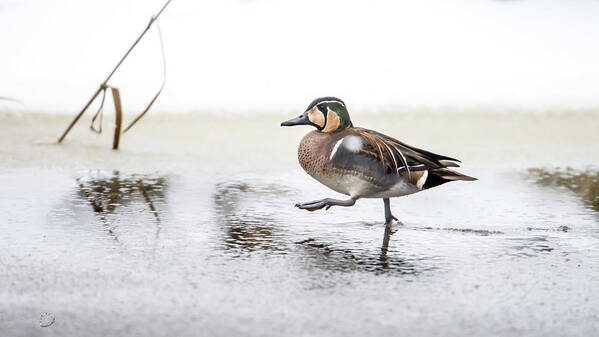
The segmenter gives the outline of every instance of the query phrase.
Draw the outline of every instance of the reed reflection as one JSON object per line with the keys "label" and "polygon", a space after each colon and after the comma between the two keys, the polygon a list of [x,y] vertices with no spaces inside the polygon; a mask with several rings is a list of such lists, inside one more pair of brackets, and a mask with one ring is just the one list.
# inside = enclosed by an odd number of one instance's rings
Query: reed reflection
{"label": "reed reflection", "polygon": [[163,176],[135,175],[123,175],[118,171],[114,171],[108,174],[101,172],[96,176],[90,176],[77,178],[78,188],[79,186],[78,194],[90,204],[94,212],[99,218],[109,234],[118,240],[118,236],[109,225],[108,216],[117,213],[118,209],[127,206],[144,206],[140,207],[153,215],[155,226],[155,238],[159,238],[161,226],[161,222],[159,213],[156,208],[155,203],[164,201],[167,184],[167,179]]}

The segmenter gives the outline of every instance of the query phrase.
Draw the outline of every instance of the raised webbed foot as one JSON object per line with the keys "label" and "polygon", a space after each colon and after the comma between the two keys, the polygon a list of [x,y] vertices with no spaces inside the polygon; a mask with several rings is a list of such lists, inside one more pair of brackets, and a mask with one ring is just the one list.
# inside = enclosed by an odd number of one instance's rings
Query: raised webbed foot
{"label": "raised webbed foot", "polygon": [[335,199],[325,198],[326,199],[319,200],[303,203],[299,203],[295,204],[295,208],[296,207],[310,211],[315,211],[324,208],[327,210],[333,206],[342,206],[346,207],[354,205],[357,199],[351,198],[347,200],[339,200]]}

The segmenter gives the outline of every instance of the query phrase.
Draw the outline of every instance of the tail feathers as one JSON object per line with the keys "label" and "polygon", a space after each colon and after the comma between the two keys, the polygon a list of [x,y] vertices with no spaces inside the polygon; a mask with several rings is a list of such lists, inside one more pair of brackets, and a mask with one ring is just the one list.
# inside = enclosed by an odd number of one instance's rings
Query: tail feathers
{"label": "tail feathers", "polygon": [[452,181],[474,181],[478,179],[465,175],[447,168],[441,168],[439,169],[432,169],[428,171],[429,173],[426,181],[423,186],[423,189],[427,189]]}
{"label": "tail feathers", "polygon": [[445,160],[440,160],[439,162],[445,167],[460,167],[460,165],[454,162]]}
{"label": "tail feathers", "polygon": [[449,169],[444,168],[442,169],[438,169],[432,170],[433,175],[436,175],[442,178],[453,181],[460,180],[469,181],[473,181],[477,180],[477,179]]}

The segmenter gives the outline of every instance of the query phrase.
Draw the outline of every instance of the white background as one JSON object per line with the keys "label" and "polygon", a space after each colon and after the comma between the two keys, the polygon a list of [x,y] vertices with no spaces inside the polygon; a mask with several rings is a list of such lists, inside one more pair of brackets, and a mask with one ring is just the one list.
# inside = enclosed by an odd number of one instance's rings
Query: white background
{"label": "white background", "polygon": [[[440,107],[531,108],[535,109],[595,107],[599,105],[599,1],[588,0],[570,1],[477,1],[420,0],[416,1],[205,1],[173,0],[160,21],[165,43],[167,62],[167,87],[154,108],[162,112],[231,111],[235,112],[301,110],[316,96],[337,95],[352,106],[366,111],[401,106]],[[18,99],[31,111],[73,113],[79,110],[163,3],[157,0],[54,0],[0,0],[0,95]],[[128,109],[136,109],[148,102],[160,84],[162,71],[157,31],[151,30],[111,83],[121,88],[121,96]],[[10,103],[2,102],[0,109],[10,107]]]}

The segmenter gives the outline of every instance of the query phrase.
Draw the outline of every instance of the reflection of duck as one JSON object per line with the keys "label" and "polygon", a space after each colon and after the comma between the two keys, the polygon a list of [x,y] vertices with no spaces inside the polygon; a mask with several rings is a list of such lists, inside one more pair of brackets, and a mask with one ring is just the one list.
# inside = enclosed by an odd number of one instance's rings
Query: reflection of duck
{"label": "reflection of duck", "polygon": [[[284,244],[281,239],[281,234],[277,229],[278,227],[271,213],[264,211],[264,206],[260,207],[260,212],[250,204],[254,201],[258,195],[269,196],[275,194],[286,193],[286,191],[275,185],[263,186],[251,186],[246,183],[222,183],[216,185],[216,192],[214,196],[215,208],[216,213],[226,232],[224,239],[226,249],[234,249],[241,248],[248,251],[267,250],[280,250],[284,249]],[[244,208],[248,202],[247,208]]]}
{"label": "reflection of duck", "polygon": [[517,251],[513,254],[517,256],[527,257],[531,257],[535,256],[539,254],[552,252],[554,249],[549,241],[547,236],[543,235],[538,235],[522,238],[511,238],[507,239],[517,243],[511,247]]}
{"label": "reflection of duck", "polygon": [[422,271],[416,265],[409,261],[404,259],[388,256],[389,241],[390,237],[394,233],[391,229],[391,226],[386,226],[383,242],[379,255],[371,255],[364,252],[358,252],[347,249],[336,248],[329,244],[316,242],[318,241],[314,239],[308,239],[295,243],[306,248],[306,252],[312,257],[313,263],[316,267],[323,267],[328,270],[332,270],[345,272],[356,271],[363,271],[379,273],[391,273],[405,275],[410,275],[417,274]]}
{"label": "reflection of duck", "polygon": [[[156,200],[163,200],[166,185],[166,179],[162,177],[139,176],[135,175],[125,177],[121,177],[117,170],[106,176],[94,177],[78,178],[79,192],[91,205],[95,213],[99,215],[100,219],[106,224],[106,215],[114,213],[118,206],[123,206],[132,202],[135,200],[136,195],[142,197],[149,210],[155,217],[157,226],[156,233],[156,237],[159,237],[160,227],[160,218],[153,201]],[[112,230],[108,228],[109,233],[117,238]]]}
{"label": "reflection of duck", "polygon": [[298,151],[298,158],[303,169],[321,183],[338,192],[350,196],[348,200],[324,199],[295,205],[300,208],[312,211],[333,206],[353,206],[359,198],[382,198],[384,202],[386,223],[390,224],[394,218],[391,212],[389,198],[402,196],[414,193],[452,181],[463,180],[470,181],[476,179],[449,169],[458,166],[456,159],[436,154],[411,146],[378,132],[353,126],[344,101],[334,97],[322,97],[313,101],[302,115],[281,124],[282,126],[305,125],[315,126],[317,130],[308,133],[301,141]]}

